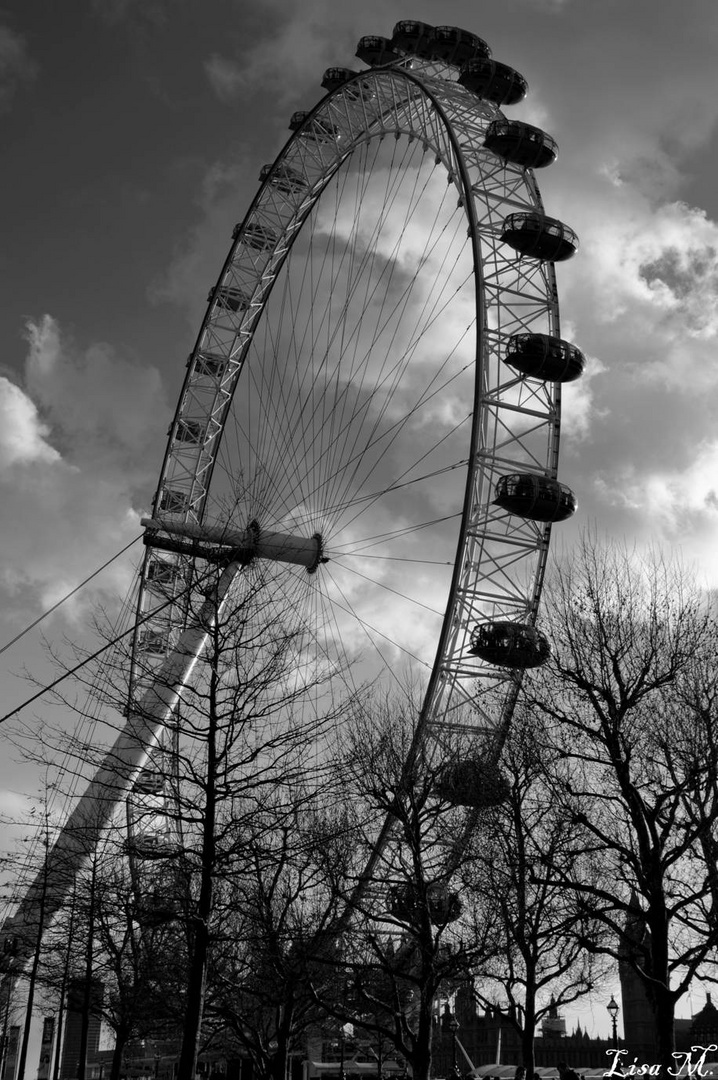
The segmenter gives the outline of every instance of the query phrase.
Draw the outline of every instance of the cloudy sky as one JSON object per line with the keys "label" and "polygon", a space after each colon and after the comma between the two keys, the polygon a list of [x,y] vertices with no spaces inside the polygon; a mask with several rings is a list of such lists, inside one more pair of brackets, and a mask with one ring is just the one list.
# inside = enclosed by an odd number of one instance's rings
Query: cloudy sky
{"label": "cloudy sky", "polygon": [[[496,58],[515,66],[529,80],[529,98],[511,114],[540,124],[559,141],[559,161],[539,178],[548,212],[572,224],[581,238],[580,256],[558,270],[564,335],[576,341],[590,357],[586,378],[567,392],[560,475],[578,494],[581,514],[559,534],[565,548],[583,523],[616,538],[662,541],[683,551],[710,585],[718,585],[713,547],[718,526],[718,322],[717,49],[718,7],[714,0],[457,0],[366,0],[361,5],[325,0],[97,0],[65,4],[12,0],[0,5],[0,130],[3,148],[0,337],[1,640],[5,642],[136,536],[156,483],[166,434],[209,288],[226,253],[229,234],[256,190],[258,170],[286,141],[289,115],[318,101],[322,71],[332,64],[352,67],[357,39],[368,32],[389,35],[400,17],[460,25],[486,38]],[[127,591],[133,568],[130,558],[118,561],[81,596],[43,625],[51,640],[82,633],[89,606]],[[48,677],[39,639],[31,635],[2,655],[3,712],[29,696],[22,669]],[[0,777],[5,808],[18,804],[32,778],[9,763],[12,747]]]}

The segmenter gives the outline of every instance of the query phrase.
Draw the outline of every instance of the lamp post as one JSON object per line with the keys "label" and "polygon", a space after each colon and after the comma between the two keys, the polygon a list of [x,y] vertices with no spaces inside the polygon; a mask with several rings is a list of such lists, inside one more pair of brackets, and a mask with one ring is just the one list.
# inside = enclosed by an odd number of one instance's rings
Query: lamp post
{"label": "lamp post", "polygon": [[343,1023],[340,1029],[340,1061],[339,1080],[346,1080],[345,1061],[345,1028]]}
{"label": "lamp post", "polygon": [[457,1057],[457,1033],[460,1026],[455,1016],[453,1013],[447,1025],[448,1029],[451,1033],[452,1039],[452,1073],[455,1078],[458,1074]]}
{"label": "lamp post", "polygon": [[[345,1061],[345,1049],[346,1027],[346,1022],[342,1021],[339,1032],[340,1036],[340,1059],[339,1080],[346,1080]],[[342,1006],[345,1010],[349,988],[348,982],[346,980],[343,985],[342,996]]]}
{"label": "lamp post", "polygon": [[620,1010],[618,1005],[613,995],[612,995],[607,1007],[612,1023],[612,1039],[615,1050],[619,1049],[617,1030],[617,1017]]}

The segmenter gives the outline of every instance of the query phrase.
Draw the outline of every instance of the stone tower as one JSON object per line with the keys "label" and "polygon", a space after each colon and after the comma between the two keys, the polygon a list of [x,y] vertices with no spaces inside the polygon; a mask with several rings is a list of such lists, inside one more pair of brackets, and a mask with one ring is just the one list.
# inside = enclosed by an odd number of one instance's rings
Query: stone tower
{"label": "stone tower", "polygon": [[[705,1005],[693,1018],[690,1030],[690,1039],[691,1045],[697,1045],[705,1048],[718,1045],[718,1010],[711,1000],[711,994],[707,992]],[[717,1055],[711,1052],[708,1059],[715,1059]]]}
{"label": "stone tower", "polygon": [[639,963],[650,942],[649,932],[637,896],[634,891],[631,896],[629,912],[626,919],[624,936],[619,947],[619,972],[622,1005],[624,1038],[621,1044],[629,1052],[623,1063],[630,1066],[635,1056],[639,1063],[654,1063],[656,1056],[653,1011],[643,983],[629,962],[629,957],[637,959]]}

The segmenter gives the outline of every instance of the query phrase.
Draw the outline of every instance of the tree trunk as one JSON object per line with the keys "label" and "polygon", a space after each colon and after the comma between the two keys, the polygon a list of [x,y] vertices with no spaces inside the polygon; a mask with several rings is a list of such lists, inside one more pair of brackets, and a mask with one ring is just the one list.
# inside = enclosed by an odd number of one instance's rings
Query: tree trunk
{"label": "tree trunk", "polygon": [[115,1044],[112,1057],[109,1080],[119,1080],[121,1072],[122,1061],[124,1049],[128,1036],[127,1032],[115,1031]]}
{"label": "tree trunk", "polygon": [[178,1066],[177,1080],[195,1080],[205,994],[210,935],[209,931],[213,902],[213,889],[216,855],[216,804],[217,798],[215,774],[217,751],[217,673],[215,665],[210,679],[207,742],[206,791],[202,832],[201,884],[191,952],[182,1044]]}
{"label": "tree trunk", "polygon": [[660,986],[654,990],[654,1008],[657,1060],[661,1067],[661,1076],[671,1076],[670,1070],[676,1070],[676,1060],[672,1057],[675,1049],[674,1028],[674,1002],[672,994]]}
{"label": "tree trunk", "polygon": [[522,1063],[526,1070],[526,1076],[528,1080],[532,1080],[535,1069],[534,1059],[535,1039],[536,1018],[535,1014],[536,1010],[535,995],[536,975],[533,971],[527,981],[527,985],[523,1016],[523,1022],[521,1030]]}
{"label": "tree trunk", "polygon": [[432,1049],[432,998],[420,1001],[418,1021],[411,1062],[412,1066],[412,1072],[414,1080],[429,1080],[431,1071]]}

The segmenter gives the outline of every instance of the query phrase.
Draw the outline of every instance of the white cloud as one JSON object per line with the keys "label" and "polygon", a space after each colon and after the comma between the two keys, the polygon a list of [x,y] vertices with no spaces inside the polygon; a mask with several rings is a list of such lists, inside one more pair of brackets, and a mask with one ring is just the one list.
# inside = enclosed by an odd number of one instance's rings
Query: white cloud
{"label": "white cloud", "polygon": [[659,469],[648,473],[639,480],[627,477],[623,491],[623,498],[648,514],[663,534],[670,539],[675,539],[682,534],[689,519],[699,517],[718,526],[718,441],[704,442],[695,448],[694,459],[687,467],[680,469]]}
{"label": "white cloud", "polygon": [[[3,564],[0,580],[5,618],[47,608],[139,534],[139,512],[148,506],[158,473],[169,414],[156,370],[132,364],[103,343],[82,349],[63,336],[56,322],[47,314],[38,322],[29,324],[25,387],[0,379],[0,494],[3,506]],[[126,592],[132,576],[127,557],[104,575],[63,614],[80,616],[101,596],[109,599]]]}
{"label": "white cloud", "polygon": [[25,465],[35,462],[49,463],[59,461],[60,455],[47,440],[50,428],[41,420],[36,406],[23,390],[4,377],[0,377],[0,471],[4,472],[13,466],[20,464]]}
{"label": "white cloud", "polygon": [[204,63],[204,71],[212,88],[223,103],[237,102],[253,95],[260,89],[271,94],[270,99],[275,109],[285,109],[297,100],[297,83],[302,83],[311,72],[318,85],[322,72],[337,59],[331,35],[310,20],[299,18],[284,26],[277,36],[266,40],[249,51],[232,58],[214,53]]}
{"label": "white cloud", "polygon": [[586,439],[593,424],[602,420],[607,414],[607,409],[596,409],[592,383],[593,379],[606,373],[606,369],[599,359],[594,357],[587,357],[587,364],[581,379],[575,382],[566,384],[562,389],[562,420],[561,424],[562,438],[576,442]]}
{"label": "white cloud", "polygon": [[715,540],[718,529],[718,440],[700,441],[694,451],[693,459],[684,467],[672,467],[666,463],[640,470],[631,464],[625,466],[618,478],[598,477],[597,484],[607,502],[628,511],[636,523],[645,523],[648,529],[636,530],[637,534],[678,549],[690,560],[703,567],[708,585],[718,586],[718,572],[715,568]]}
{"label": "white cloud", "polygon": [[27,387],[60,435],[60,447],[70,461],[84,456],[96,468],[103,462],[111,469],[123,465],[128,489],[134,486],[133,471],[145,474],[144,452],[158,435],[153,410],[162,393],[159,371],[152,367],[144,367],[120,357],[112,347],[103,343],[96,343],[83,350],[61,336],[56,322],[48,315],[38,323],[28,323],[27,331],[30,348],[26,363]]}
{"label": "white cloud", "polygon": [[30,82],[36,77],[38,70],[37,65],[28,54],[24,37],[4,26],[0,26],[0,111],[6,110],[19,85]]}
{"label": "white cloud", "polygon": [[[359,37],[372,31],[372,19],[381,27],[388,22],[385,5],[377,0],[366,0],[360,7],[339,6],[332,0],[265,0],[262,5],[263,25],[270,29],[260,41],[255,38],[251,48],[243,48],[233,57],[212,54],[204,64],[205,72],[214,90],[222,101],[238,100],[262,92],[264,109],[284,110],[290,106],[298,108],[298,95],[306,84],[316,87],[316,98],[323,93],[319,85],[323,71],[332,65],[364,67],[361,62],[352,60]],[[391,34],[391,24],[382,32]]]}
{"label": "white cloud", "polygon": [[247,86],[246,77],[237,63],[218,54],[213,54],[204,64],[204,69],[210,84],[220,100],[225,103],[230,103],[238,99]]}
{"label": "white cloud", "polygon": [[629,314],[631,321],[639,321],[649,332],[659,319],[661,334],[675,340],[685,335],[698,338],[712,338],[718,331],[718,308],[715,302],[718,291],[718,224],[710,220],[703,210],[673,202],[653,209],[637,207],[638,213],[590,227],[586,236],[587,258],[591,260],[594,271],[604,272],[604,283],[601,298],[603,318],[612,319]]}

